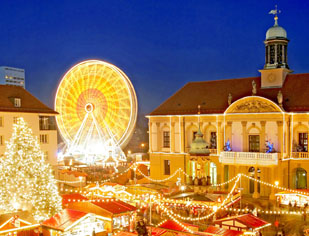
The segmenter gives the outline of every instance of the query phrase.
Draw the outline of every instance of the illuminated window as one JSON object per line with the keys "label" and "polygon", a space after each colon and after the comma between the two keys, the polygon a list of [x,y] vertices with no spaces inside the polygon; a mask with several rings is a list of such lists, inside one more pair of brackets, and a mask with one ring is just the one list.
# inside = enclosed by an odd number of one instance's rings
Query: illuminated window
{"label": "illuminated window", "polygon": [[14,106],[17,107],[21,107],[21,99],[19,98],[14,98]]}
{"label": "illuminated window", "polygon": [[299,133],[299,145],[301,148],[301,149],[303,152],[307,152],[308,150],[308,134],[306,133]]}
{"label": "illuminated window", "polygon": [[13,117],[13,123],[16,124],[17,124],[18,117]]}
{"label": "illuminated window", "polygon": [[44,154],[44,160],[47,161],[48,161],[48,151],[45,151]]}
{"label": "illuminated window", "polygon": [[40,137],[40,143],[43,144],[47,144],[48,142],[48,135],[46,134],[41,134]]}
{"label": "illuminated window", "polygon": [[211,132],[210,139],[210,148],[212,149],[216,149],[217,147],[217,136],[216,132]]}
{"label": "illuminated window", "polygon": [[164,131],[163,134],[163,147],[165,148],[169,148],[170,146],[170,135],[169,131]]}
{"label": "illuminated window", "polygon": [[164,175],[170,175],[170,160],[164,160]]}
{"label": "illuminated window", "polygon": [[258,135],[249,135],[249,152],[259,152],[260,150],[260,136]]}

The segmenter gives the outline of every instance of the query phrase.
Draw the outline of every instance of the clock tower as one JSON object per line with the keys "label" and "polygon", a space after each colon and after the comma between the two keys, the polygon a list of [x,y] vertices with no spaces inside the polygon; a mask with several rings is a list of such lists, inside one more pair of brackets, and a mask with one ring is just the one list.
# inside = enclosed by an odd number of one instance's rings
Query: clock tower
{"label": "clock tower", "polygon": [[275,14],[274,20],[275,20],[274,26],[268,29],[266,36],[266,40],[264,41],[265,47],[265,62],[264,69],[260,70],[261,74],[261,88],[275,88],[282,87],[284,83],[287,73],[293,72],[289,68],[287,61],[287,48],[289,40],[287,39],[287,35],[286,30],[278,25],[278,13],[280,13],[276,5],[276,9],[269,12],[269,14]]}

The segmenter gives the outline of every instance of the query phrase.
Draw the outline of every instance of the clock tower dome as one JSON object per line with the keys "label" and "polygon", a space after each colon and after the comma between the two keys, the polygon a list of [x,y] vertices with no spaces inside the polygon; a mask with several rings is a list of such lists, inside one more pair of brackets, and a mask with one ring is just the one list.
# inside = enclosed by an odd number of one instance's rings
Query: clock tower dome
{"label": "clock tower dome", "polygon": [[261,88],[267,88],[282,87],[286,77],[288,73],[293,72],[289,68],[287,61],[287,48],[289,40],[287,39],[287,35],[286,30],[282,27],[278,25],[278,14],[280,13],[276,6],[276,10],[272,10],[268,13],[275,15],[274,19],[275,21],[274,26],[268,29],[266,33],[266,40],[264,41],[265,47],[265,62],[264,69],[260,70],[261,74]]}

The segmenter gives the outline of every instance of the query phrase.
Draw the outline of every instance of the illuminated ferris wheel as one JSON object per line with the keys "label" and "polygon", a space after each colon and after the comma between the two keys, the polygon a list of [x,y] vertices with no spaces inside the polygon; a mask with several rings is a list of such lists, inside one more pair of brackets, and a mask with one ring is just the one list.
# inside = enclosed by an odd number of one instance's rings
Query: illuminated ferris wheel
{"label": "illuminated ferris wheel", "polygon": [[116,162],[125,161],[125,156],[121,149],[127,144],[132,134],[136,122],[137,114],[137,98],[133,87],[128,77],[117,67],[107,62],[96,60],[88,60],[80,63],[72,67],[63,77],[60,83],[56,94],[55,103],[55,109],[59,114],[56,118],[60,132],[67,146],[64,156],[71,156],[79,162],[90,164],[101,164],[112,161]]}

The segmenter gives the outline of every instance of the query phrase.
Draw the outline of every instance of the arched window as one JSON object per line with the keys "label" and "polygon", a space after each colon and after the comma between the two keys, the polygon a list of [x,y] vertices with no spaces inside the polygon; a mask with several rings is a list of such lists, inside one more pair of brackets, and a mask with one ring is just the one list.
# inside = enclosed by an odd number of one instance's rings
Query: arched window
{"label": "arched window", "polygon": [[306,189],[307,187],[307,171],[305,169],[301,168],[297,168],[296,171],[295,176],[296,174],[295,179],[295,185],[296,189]]}
{"label": "arched window", "polygon": [[210,165],[210,170],[211,184],[217,184],[217,168],[215,163],[211,162]]}
{"label": "arched window", "polygon": [[[254,193],[254,180],[250,179],[249,182],[249,191],[251,194]],[[250,167],[248,171],[249,172],[249,176],[253,178],[255,178],[255,169],[254,167]],[[259,168],[257,170],[257,179],[260,180],[260,174],[261,172]],[[258,191],[260,194],[260,184],[258,181]]]}

